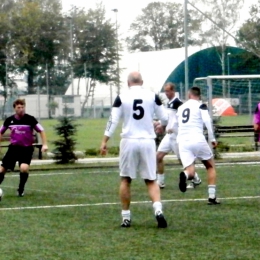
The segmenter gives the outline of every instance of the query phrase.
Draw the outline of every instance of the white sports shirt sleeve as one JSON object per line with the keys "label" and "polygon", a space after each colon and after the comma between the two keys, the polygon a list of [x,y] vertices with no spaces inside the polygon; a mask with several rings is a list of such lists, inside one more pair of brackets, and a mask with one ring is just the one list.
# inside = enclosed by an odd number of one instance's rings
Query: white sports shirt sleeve
{"label": "white sports shirt sleeve", "polygon": [[168,115],[165,108],[163,106],[161,101],[157,95],[151,91],[147,90],[140,86],[131,86],[125,93],[117,97],[115,101],[112,109],[110,118],[107,124],[105,132],[105,136],[111,137],[115,130],[120,118],[124,121],[123,122],[121,137],[124,138],[155,138],[156,136],[154,131],[153,120],[154,114],[160,119],[163,125],[167,125],[168,119]]}
{"label": "white sports shirt sleeve", "polygon": [[167,104],[167,110],[169,117],[168,123],[166,127],[166,131],[170,130],[173,131],[174,135],[176,136],[178,132],[178,121],[176,113],[177,113],[178,109],[183,103],[179,98],[175,97],[174,99],[170,100]]}
{"label": "white sports shirt sleeve", "polygon": [[121,100],[119,96],[117,96],[114,102],[111,113],[110,117],[107,123],[105,133],[104,135],[110,137],[111,137],[115,130],[119,122],[122,115],[122,104]]}
{"label": "white sports shirt sleeve", "polygon": [[169,116],[166,109],[165,108],[162,103],[158,95],[155,95],[155,114],[158,119],[159,119],[162,126],[167,126],[169,118]]}
{"label": "white sports shirt sleeve", "polygon": [[212,122],[210,116],[208,112],[208,109],[206,105],[204,104],[203,103],[200,107],[201,117],[202,115],[202,120],[206,127],[208,131],[209,140],[210,142],[214,142],[216,141],[214,135],[212,127]]}

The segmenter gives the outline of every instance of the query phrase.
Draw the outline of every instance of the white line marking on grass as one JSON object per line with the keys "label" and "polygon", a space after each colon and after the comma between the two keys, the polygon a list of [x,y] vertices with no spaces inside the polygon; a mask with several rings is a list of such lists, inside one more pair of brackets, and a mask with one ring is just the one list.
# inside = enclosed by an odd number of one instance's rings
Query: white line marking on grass
{"label": "white line marking on grass", "polygon": [[[101,206],[119,205],[122,203],[118,202],[109,202],[105,203],[97,203],[81,204],[61,205],[56,205],[36,206],[20,207],[0,208],[0,211],[22,210],[42,209],[62,208],[81,207]],[[190,202],[205,201],[208,199],[204,198],[199,198],[197,199],[180,199],[166,200],[162,200],[162,202]],[[247,199],[245,200],[252,199],[259,199],[260,197],[260,196],[244,196],[242,197],[236,197],[218,198],[221,200],[238,200]],[[133,204],[144,204],[151,203],[151,201],[134,201],[130,203]]]}
{"label": "white line marking on grass", "polygon": [[[68,175],[83,174],[81,173],[85,174],[88,173],[92,174],[105,173],[115,173],[115,171],[110,171],[104,170],[104,172],[100,171],[94,171],[78,172],[60,172],[54,173],[56,172],[52,173],[42,173],[36,174],[32,173],[31,172],[30,177],[39,176],[47,176],[64,175]],[[21,175],[17,174],[14,174],[8,175],[8,172],[5,177],[10,178],[14,177],[18,177]]]}

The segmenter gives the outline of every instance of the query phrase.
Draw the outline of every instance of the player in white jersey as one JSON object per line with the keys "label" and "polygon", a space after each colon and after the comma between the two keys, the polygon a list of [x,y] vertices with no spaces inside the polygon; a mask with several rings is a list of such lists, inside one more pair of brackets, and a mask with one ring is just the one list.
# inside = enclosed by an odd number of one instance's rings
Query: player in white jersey
{"label": "player in white jersey", "polygon": [[[161,189],[165,187],[165,183],[164,164],[163,159],[168,153],[173,152],[177,157],[180,161],[178,145],[176,139],[177,138],[178,126],[177,118],[176,114],[178,109],[183,103],[179,98],[175,96],[175,84],[169,82],[164,85],[164,90],[165,94],[169,100],[167,104],[167,111],[169,115],[169,119],[165,131],[166,133],[159,146],[157,152],[157,183]],[[191,184],[187,187],[192,188],[201,183],[201,181],[196,172]],[[157,125],[156,130],[160,132],[164,131],[161,125]]]}
{"label": "player in white jersey", "polygon": [[155,135],[153,123],[153,118],[154,114],[161,120],[162,125],[166,125],[168,120],[168,115],[159,98],[156,94],[142,87],[143,81],[140,72],[131,72],[128,77],[128,84],[129,88],[126,93],[122,94],[115,99],[110,118],[107,125],[101,146],[101,154],[105,155],[107,151],[107,142],[113,133],[120,119],[124,120],[123,121],[120,146],[120,174],[121,178],[120,189],[120,194],[122,209],[122,227],[130,227],[131,223],[130,205],[131,199],[131,192],[130,188],[132,179],[135,179],[138,172],[145,182],[147,186],[149,195],[153,203],[154,212],[158,223],[158,228],[166,228],[167,224],[162,211],[162,207],[160,195],[160,189],[156,181],[156,158]]}
{"label": "player in white jersey", "polygon": [[195,167],[194,163],[197,158],[201,160],[207,170],[208,180],[208,192],[209,196],[208,200],[208,204],[211,205],[219,204],[216,198],[216,171],[212,152],[207,142],[203,133],[204,124],[208,131],[209,140],[214,148],[218,145],[214,137],[211,123],[211,119],[206,105],[200,102],[200,89],[197,87],[192,87],[189,91],[189,100],[181,106],[179,108],[177,113],[178,121],[178,133],[177,140],[179,147],[180,157],[183,165],[184,171],[180,173],[179,187],[182,192],[186,192],[186,181],[194,178],[195,171]]}

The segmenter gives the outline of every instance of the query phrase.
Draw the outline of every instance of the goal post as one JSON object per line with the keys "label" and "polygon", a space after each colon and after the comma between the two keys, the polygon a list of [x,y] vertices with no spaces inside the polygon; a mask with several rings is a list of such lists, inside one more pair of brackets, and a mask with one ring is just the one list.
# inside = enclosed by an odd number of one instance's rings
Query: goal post
{"label": "goal post", "polygon": [[214,103],[216,99],[221,99],[231,106],[236,114],[240,115],[244,114],[244,115],[248,114],[250,122],[252,119],[252,114],[257,104],[260,100],[260,75],[234,75],[230,76],[224,75],[214,75],[216,76],[211,76],[196,78],[194,80],[193,85],[200,87],[202,95],[202,100],[208,103],[209,111],[211,116],[214,116],[215,111],[213,103]]}

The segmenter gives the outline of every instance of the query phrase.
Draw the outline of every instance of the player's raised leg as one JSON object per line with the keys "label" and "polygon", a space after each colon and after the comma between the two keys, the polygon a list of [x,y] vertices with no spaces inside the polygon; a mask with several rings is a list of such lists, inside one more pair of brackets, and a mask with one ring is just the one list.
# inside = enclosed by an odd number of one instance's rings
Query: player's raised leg
{"label": "player's raised leg", "polygon": [[186,167],[185,166],[184,172],[183,170],[180,174],[179,184],[179,188],[182,192],[186,192],[187,188],[187,180],[192,180],[194,178],[195,174],[195,167],[193,162],[192,164]]}

